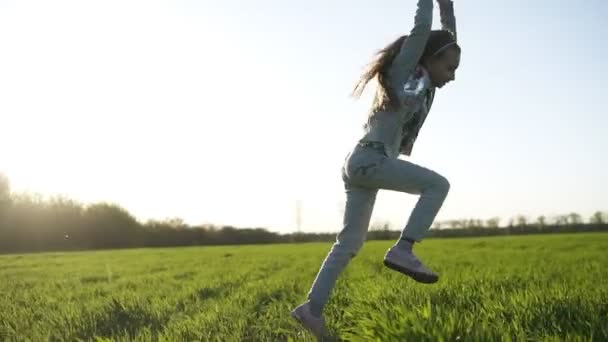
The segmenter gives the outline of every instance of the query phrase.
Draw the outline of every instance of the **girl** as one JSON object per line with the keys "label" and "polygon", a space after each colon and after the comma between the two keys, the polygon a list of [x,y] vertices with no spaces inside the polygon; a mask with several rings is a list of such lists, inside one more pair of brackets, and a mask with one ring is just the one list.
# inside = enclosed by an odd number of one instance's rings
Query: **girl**
{"label": "girl", "polygon": [[414,143],[430,109],[436,89],[453,80],[460,61],[460,48],[456,41],[455,19],[452,0],[437,0],[440,11],[442,30],[432,31],[433,0],[418,0],[415,25],[408,36],[402,36],[379,52],[354,89],[353,95],[358,98],[371,78],[377,78],[378,85],[363,137],[347,155],[341,171],[347,197],[343,227],[319,271],[307,296],[309,300],[294,309],[290,314],[319,339],[328,335],[322,312],[338,277],[350,261],[358,252],[364,243],[377,193],[380,188],[420,195],[399,240],[389,249],[384,257],[384,263],[388,268],[402,273],[421,283],[433,283],[438,281],[438,275],[426,267],[413,253],[413,245],[422,240],[430,227],[446,197],[450,186],[446,178],[433,171],[398,158],[400,153],[410,157]]}

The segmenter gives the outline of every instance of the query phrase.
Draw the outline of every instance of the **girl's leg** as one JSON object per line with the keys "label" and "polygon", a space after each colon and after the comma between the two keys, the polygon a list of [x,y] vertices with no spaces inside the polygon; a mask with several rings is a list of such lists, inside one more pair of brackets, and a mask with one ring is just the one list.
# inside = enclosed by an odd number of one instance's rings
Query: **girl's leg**
{"label": "girl's leg", "polygon": [[354,186],[345,181],[346,201],[342,230],[338,234],[336,240],[324,261],[317,275],[307,296],[311,305],[311,311],[315,316],[320,316],[325,305],[329,299],[332,290],[338,277],[348,264],[352,258],[356,255],[362,246],[365,240],[377,193],[377,189],[372,189]]}
{"label": "girl's leg", "polygon": [[415,241],[421,241],[429,230],[449,191],[450,185],[447,179],[436,172],[407,161],[399,159],[388,159],[378,168],[378,172],[372,177],[380,188],[385,189],[410,193],[415,194],[421,194],[402,232],[401,237]]}
{"label": "girl's leg", "polygon": [[415,194],[421,194],[398,241],[394,247],[390,248],[384,258],[384,264],[388,267],[407,275],[419,282],[426,283],[435,283],[440,276],[426,267],[413,253],[412,248],[414,243],[423,239],[441,207],[450,187],[449,182],[442,176],[433,171],[403,160],[397,159],[383,158],[370,165],[364,165],[367,172],[357,172],[361,166],[352,169],[351,181],[361,185]]}
{"label": "girl's leg", "polygon": [[[372,150],[359,152],[359,156],[347,165],[346,171],[352,183],[361,186],[391,190],[421,195],[416,204],[402,233],[402,237],[415,241],[421,241],[431,226],[448,193],[450,185],[446,178],[433,171],[404,160],[385,157]],[[374,163],[368,163],[371,159]]]}

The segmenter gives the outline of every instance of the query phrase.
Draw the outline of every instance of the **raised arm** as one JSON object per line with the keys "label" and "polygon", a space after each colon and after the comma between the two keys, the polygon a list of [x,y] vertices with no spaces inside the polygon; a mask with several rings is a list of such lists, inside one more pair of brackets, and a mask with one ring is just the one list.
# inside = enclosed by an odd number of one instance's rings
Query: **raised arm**
{"label": "raised arm", "polygon": [[409,35],[404,41],[398,53],[387,71],[387,75],[391,88],[395,91],[403,86],[411,74],[415,69],[423,53],[432,28],[433,12],[433,0],[418,0],[414,26]]}
{"label": "raised arm", "polygon": [[441,22],[442,28],[444,30],[450,31],[453,35],[455,40],[457,41],[456,19],[454,14],[453,1],[451,0],[437,0],[439,5]]}

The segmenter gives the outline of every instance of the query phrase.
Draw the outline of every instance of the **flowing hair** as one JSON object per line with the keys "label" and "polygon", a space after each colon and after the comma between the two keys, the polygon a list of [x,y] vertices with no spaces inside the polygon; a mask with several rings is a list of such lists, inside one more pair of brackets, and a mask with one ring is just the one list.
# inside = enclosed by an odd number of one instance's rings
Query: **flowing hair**
{"label": "flowing hair", "polygon": [[[408,37],[407,35],[403,35],[382,49],[376,52],[374,59],[368,65],[356,84],[351,95],[356,98],[359,98],[367,85],[373,78],[377,78],[378,86],[372,107],[374,110],[386,110],[389,106],[393,108],[395,96],[391,92],[391,87],[389,87],[386,73],[391,64],[399,52],[403,44]],[[444,51],[442,49],[449,44],[454,44],[452,45],[460,51],[460,47],[456,44],[452,33],[446,30],[433,30],[431,33],[419,62],[419,64],[431,57],[441,57]]]}

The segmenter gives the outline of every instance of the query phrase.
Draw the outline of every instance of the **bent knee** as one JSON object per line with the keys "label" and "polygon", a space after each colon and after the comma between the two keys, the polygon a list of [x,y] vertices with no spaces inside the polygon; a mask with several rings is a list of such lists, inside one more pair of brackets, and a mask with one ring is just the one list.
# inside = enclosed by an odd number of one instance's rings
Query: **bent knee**
{"label": "bent knee", "polygon": [[451,186],[451,185],[448,179],[443,176],[441,176],[442,181],[442,187],[446,190],[444,191],[448,192]]}
{"label": "bent knee", "polygon": [[447,178],[439,174],[437,174],[433,186],[435,189],[445,193],[448,193],[451,185]]}

